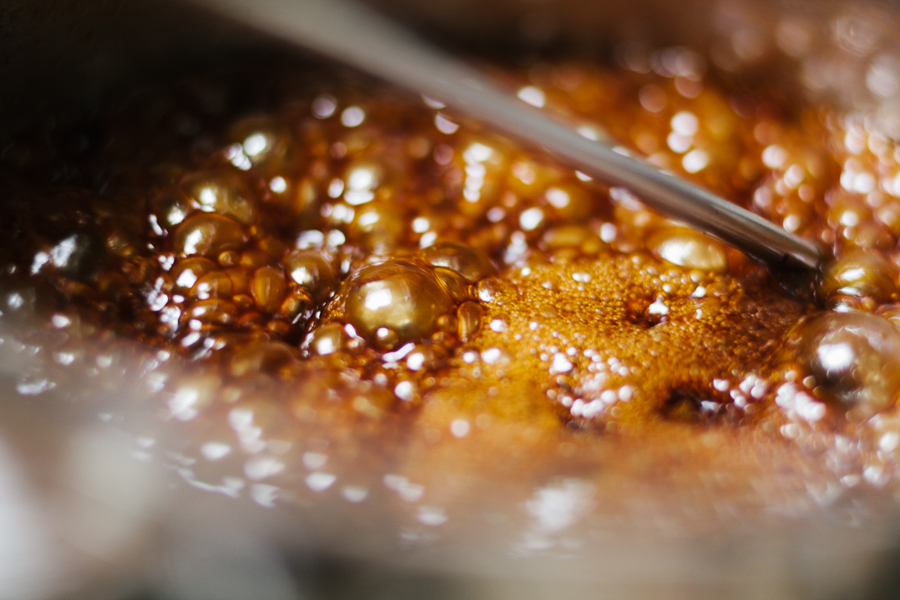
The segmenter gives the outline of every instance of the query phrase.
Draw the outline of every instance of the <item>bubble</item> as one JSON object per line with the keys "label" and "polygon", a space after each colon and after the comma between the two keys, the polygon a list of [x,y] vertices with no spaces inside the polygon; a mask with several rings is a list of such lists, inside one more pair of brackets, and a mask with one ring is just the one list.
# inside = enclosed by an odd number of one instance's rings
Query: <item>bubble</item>
{"label": "bubble", "polygon": [[305,346],[311,355],[316,356],[325,356],[341,350],[346,342],[348,337],[343,327],[338,323],[326,323],[315,328],[308,337]]}
{"label": "bubble", "polygon": [[268,342],[262,341],[245,346],[237,351],[231,359],[229,367],[231,375],[241,377],[258,373],[289,373],[299,368],[299,352],[282,342]]}
{"label": "bubble", "polygon": [[173,248],[176,253],[183,256],[196,255],[215,257],[224,251],[240,248],[247,242],[247,236],[242,227],[230,218],[216,214],[199,214],[189,218],[180,225],[175,233],[173,241]]}
{"label": "bubble", "polygon": [[313,115],[318,119],[325,119],[333,115],[337,107],[337,101],[333,96],[326,94],[322,94],[314,99],[311,108]]}
{"label": "bubble", "polygon": [[642,107],[646,110],[652,113],[659,113],[665,108],[667,100],[665,92],[656,85],[650,84],[640,89],[639,96],[639,100]]}
{"label": "bubble", "polygon": [[543,223],[545,216],[544,212],[541,208],[535,207],[527,209],[521,213],[519,221],[520,227],[525,231],[531,231],[536,229]]}
{"label": "bubble", "polygon": [[250,190],[239,176],[232,173],[212,171],[205,171],[186,176],[182,181],[181,186],[187,197],[196,207],[205,212],[212,212],[221,214],[247,225],[254,224],[258,215],[258,208]]}
{"label": "bubble", "polygon": [[826,267],[819,289],[823,297],[828,298],[840,295],[862,297],[868,297],[878,302],[884,302],[896,297],[898,269],[882,255],[863,250],[854,250],[844,255]]}
{"label": "bubble", "polygon": [[263,312],[272,313],[276,311],[280,306],[284,298],[286,290],[286,283],[283,271],[280,268],[265,266],[256,270],[253,275],[251,291],[254,299],[257,305]]}
{"label": "bubble", "polygon": [[465,302],[459,306],[457,311],[458,325],[458,335],[461,340],[466,341],[479,332],[482,326],[483,318],[483,311],[477,303],[473,302]]}
{"label": "bubble", "polygon": [[157,223],[167,230],[171,230],[184,221],[184,220],[192,210],[189,203],[188,199],[181,190],[175,189],[169,189],[157,195],[151,202],[151,214],[155,216]]}
{"label": "bubble", "polygon": [[183,319],[188,320],[195,320],[204,325],[229,325],[233,323],[238,312],[235,304],[231,300],[217,299],[199,300],[193,304],[185,311]]}
{"label": "bubble", "polygon": [[236,296],[239,295],[246,295],[250,294],[250,277],[252,274],[241,268],[231,268],[224,271],[228,276],[231,281],[233,294]]}
{"label": "bubble", "polygon": [[[338,197],[343,193],[344,200],[350,205],[355,206],[366,204],[375,198],[375,191],[381,184],[384,177],[383,169],[378,163],[364,162],[359,162],[348,167],[345,177],[346,181],[346,189],[341,180],[336,180],[331,183],[335,186],[340,185],[342,191],[333,197]],[[329,189],[329,196],[333,191]]]}
{"label": "bubble", "polygon": [[205,258],[199,257],[191,257],[177,261],[171,270],[170,275],[174,284],[174,289],[176,292],[184,295],[190,292],[199,279],[208,273],[217,270],[217,265],[213,262]]}
{"label": "bubble", "polygon": [[332,257],[327,253],[317,250],[298,250],[290,253],[284,260],[285,271],[294,282],[307,290],[319,301],[326,299],[332,295],[337,284],[337,275]]}
{"label": "bubble", "polygon": [[425,261],[433,266],[451,269],[459,273],[470,282],[476,282],[498,272],[488,257],[476,249],[460,244],[449,242],[439,242],[422,251],[422,256]]}
{"label": "bubble", "polygon": [[348,231],[348,237],[366,249],[372,251],[384,251],[396,247],[401,240],[408,226],[405,218],[399,213],[395,204],[378,201],[370,203],[356,210],[355,214]]}
{"label": "bubble", "polygon": [[699,121],[695,114],[686,111],[682,111],[673,116],[670,123],[673,132],[685,136],[692,136],[698,131],[699,125]]}
{"label": "bubble", "polygon": [[344,300],[344,317],[364,339],[383,348],[391,349],[398,344],[424,339],[436,331],[438,318],[449,311],[453,304],[449,295],[432,272],[411,262],[395,260],[362,268],[344,284],[339,294]]}
{"label": "bubble", "polygon": [[217,271],[205,274],[200,278],[191,290],[191,297],[201,300],[211,298],[230,297],[233,293],[233,288],[232,279],[224,272]]}
{"label": "bubble", "polygon": [[350,106],[341,113],[341,122],[345,127],[354,128],[362,124],[366,117],[365,111],[358,106]]}
{"label": "bubble", "polygon": [[[264,116],[252,116],[239,121],[229,129],[227,139],[240,154],[237,160],[262,171],[267,175],[273,175],[283,166],[289,143],[288,138],[284,133],[285,129],[274,120]],[[235,164],[239,169],[241,165]],[[232,159],[233,165],[236,160]]]}
{"label": "bubble", "polygon": [[409,381],[401,381],[394,387],[394,393],[401,401],[409,402],[415,399],[417,392],[414,384]]}
{"label": "bubble", "polygon": [[454,302],[463,302],[469,299],[469,285],[466,279],[455,270],[440,267],[436,267],[433,272]]}
{"label": "bubble", "polygon": [[278,309],[278,315],[291,324],[304,323],[311,318],[316,305],[312,297],[308,291],[304,289],[291,291]]}
{"label": "bubble", "polygon": [[649,249],[658,257],[676,265],[692,269],[722,273],[728,270],[727,256],[721,244],[699,233],[683,228],[671,228],[657,233],[650,240],[648,244]]}
{"label": "bubble", "polygon": [[432,370],[440,366],[447,357],[447,351],[440,346],[433,344],[421,344],[415,346],[406,357],[406,365],[408,369],[412,371],[426,370]]}
{"label": "bubble", "polygon": [[541,243],[544,249],[552,252],[562,249],[576,249],[586,255],[595,254],[607,247],[606,242],[589,228],[578,225],[564,225],[550,229],[544,233]]}
{"label": "bubble", "polygon": [[254,270],[263,266],[275,264],[275,261],[267,253],[257,249],[250,249],[241,253],[238,262],[238,267],[249,270]]}
{"label": "bubble", "polygon": [[797,352],[803,366],[813,377],[826,397],[849,411],[849,415],[866,418],[894,405],[900,392],[900,331],[886,319],[869,314],[857,311],[844,313],[829,313],[816,317],[801,325],[795,333],[797,337]]}
{"label": "bubble", "polygon": [[588,217],[593,207],[592,199],[588,193],[582,186],[571,184],[560,184],[548,188],[545,193],[546,200],[553,209],[556,217],[564,221],[577,222],[584,220]]}
{"label": "bubble", "polygon": [[61,273],[75,280],[86,280],[95,274],[101,265],[102,256],[98,242],[93,236],[81,231],[68,234],[61,239],[48,251],[49,262]]}

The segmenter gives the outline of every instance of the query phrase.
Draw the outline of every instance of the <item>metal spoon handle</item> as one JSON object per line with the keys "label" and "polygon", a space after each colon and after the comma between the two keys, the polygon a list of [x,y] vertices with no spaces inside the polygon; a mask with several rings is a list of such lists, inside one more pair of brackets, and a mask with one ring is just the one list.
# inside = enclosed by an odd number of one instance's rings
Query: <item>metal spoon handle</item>
{"label": "metal spoon handle", "polygon": [[512,98],[478,71],[444,54],[386,18],[349,0],[196,0],[223,15],[293,43],[346,63],[405,88],[422,93],[522,141],[542,147],[568,165],[606,182],[628,188],[649,205],[666,214],[743,251],[777,266],[818,268],[821,259],[819,248],[812,242],[791,234],[757,215],[638,160],[617,153],[605,145],[586,139],[565,125],[534,108]]}

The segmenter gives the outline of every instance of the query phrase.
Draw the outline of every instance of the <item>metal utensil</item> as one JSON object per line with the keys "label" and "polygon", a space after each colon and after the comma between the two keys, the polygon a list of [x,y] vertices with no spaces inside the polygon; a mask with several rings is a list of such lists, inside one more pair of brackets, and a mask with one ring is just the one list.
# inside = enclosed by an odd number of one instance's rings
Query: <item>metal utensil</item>
{"label": "metal utensil", "polygon": [[292,43],[328,56],[405,88],[427,95],[518,140],[541,147],[568,165],[606,182],[628,188],[655,209],[774,266],[817,268],[823,258],[816,244],[792,234],[756,215],[721,198],[638,160],[619,154],[606,145],[586,139],[565,124],[514,98],[476,70],[442,53],[390,20],[350,0],[193,0],[225,16]]}

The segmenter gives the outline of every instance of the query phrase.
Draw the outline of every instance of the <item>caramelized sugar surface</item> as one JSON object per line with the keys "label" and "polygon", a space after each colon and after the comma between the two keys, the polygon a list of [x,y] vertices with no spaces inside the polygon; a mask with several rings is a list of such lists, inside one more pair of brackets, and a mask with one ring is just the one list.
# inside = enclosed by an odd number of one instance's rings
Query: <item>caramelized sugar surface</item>
{"label": "caramelized sugar surface", "polygon": [[[340,500],[355,503],[387,495],[417,527],[472,517],[467,506],[534,517],[535,536],[559,533],[528,508],[551,492],[584,496],[582,516],[593,514],[599,494],[605,515],[665,514],[697,518],[697,506],[722,506],[721,518],[777,508],[791,514],[893,484],[898,425],[897,243],[900,196],[892,179],[899,170],[893,141],[865,128],[861,117],[731,93],[705,76],[703,59],[684,50],[683,72],[662,77],[583,64],[537,65],[527,73],[498,71],[497,76],[520,87],[519,97],[570,118],[586,137],[612,136],[632,151],[833,249],[837,258],[817,282],[796,274],[774,274],[741,254],[650,211],[626,190],[607,186],[462,120],[438,106],[342,75],[233,73],[146,93],[125,107],[80,155],[38,133],[7,148],[3,217],[4,313],[38,310],[45,335],[23,394],[63,388],[89,406],[98,389],[127,384],[139,398],[113,407],[137,434],[140,457],[167,462],[187,484],[266,505]],[[137,340],[142,351],[124,350],[123,339]]]}
{"label": "caramelized sugar surface", "polygon": [[482,349],[477,369],[489,384],[500,387],[506,378],[525,381],[536,389],[544,390],[549,400],[563,408],[562,418],[596,422],[613,431],[616,425],[650,429],[657,420],[669,418],[744,420],[761,408],[752,402],[735,405],[729,393],[747,377],[767,367],[783,333],[802,313],[804,306],[769,288],[745,281],[742,285],[730,277],[688,272],[643,256],[609,256],[597,261],[536,266],[525,274],[511,276],[506,284],[482,285],[486,327],[472,343]]}

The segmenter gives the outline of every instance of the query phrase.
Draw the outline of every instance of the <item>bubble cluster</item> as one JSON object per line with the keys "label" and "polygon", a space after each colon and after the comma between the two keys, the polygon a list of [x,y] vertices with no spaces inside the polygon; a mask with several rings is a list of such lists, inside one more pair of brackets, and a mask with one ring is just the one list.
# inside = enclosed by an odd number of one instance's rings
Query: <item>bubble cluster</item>
{"label": "bubble cluster", "polygon": [[[202,371],[217,391],[194,396],[167,382],[169,417],[187,422],[215,406],[241,422],[245,392],[263,385],[282,385],[283,407],[259,409],[252,431],[313,422],[312,414],[338,415],[345,440],[353,437],[357,420],[420,422],[425,440],[473,440],[492,423],[516,423],[516,437],[529,430],[563,436],[572,430],[643,432],[750,431],[813,448],[836,448],[841,435],[878,436],[897,409],[900,306],[900,149],[862,116],[728,90],[707,74],[706,60],[683,47],[647,53],[630,47],[619,56],[621,67],[549,62],[503,74],[523,101],[569,119],[578,133],[697,183],[826,248],[831,258],[818,278],[771,272],[748,256],[650,210],[629,190],[607,184],[499,136],[434,102],[341,76],[282,77],[254,102],[215,92],[227,84],[137,99],[112,120],[113,137],[88,157],[66,162],[50,185],[29,175],[39,168],[40,146],[11,149],[19,175],[3,182],[0,259],[6,312],[37,305],[88,338],[131,338]],[[322,470],[313,448],[305,485],[317,493],[331,489],[337,476]],[[280,458],[266,457],[246,468],[261,482]],[[23,390],[44,390],[32,381]]]}

